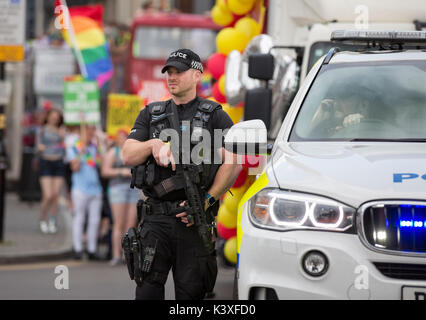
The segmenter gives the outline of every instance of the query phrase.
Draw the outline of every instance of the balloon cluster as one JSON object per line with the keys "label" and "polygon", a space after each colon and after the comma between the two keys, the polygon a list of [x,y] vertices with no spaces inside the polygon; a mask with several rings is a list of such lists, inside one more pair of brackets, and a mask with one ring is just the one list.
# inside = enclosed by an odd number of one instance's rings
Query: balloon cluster
{"label": "balloon cluster", "polygon": [[[207,68],[216,81],[212,88],[212,98],[221,104],[224,110],[230,117],[235,124],[242,119],[244,112],[244,108],[243,104],[232,106],[227,103],[225,91],[226,71],[225,69],[227,57],[231,51],[236,50],[242,53],[252,38],[261,33],[261,25],[251,17],[260,1],[263,5],[263,0],[217,0],[211,12],[213,21],[224,28],[219,31],[216,38],[216,44],[217,52],[210,56],[207,62]],[[231,263],[235,264],[237,260],[237,221],[238,205],[243,195],[254,181],[256,177],[248,174],[249,168],[255,167],[259,164],[245,156],[243,160],[242,169],[234,184],[230,190],[222,199],[217,218],[217,228],[219,236],[226,240],[223,250],[225,258]]]}
{"label": "balloon cluster", "polygon": [[211,91],[213,99],[222,104],[223,110],[227,113],[235,124],[242,119],[244,112],[243,105],[233,106],[227,103],[225,91],[225,68],[227,56],[231,51],[235,50],[243,52],[250,40],[261,33],[261,27],[256,20],[250,16],[259,0],[216,0],[216,3],[211,12],[213,22],[223,27],[216,36],[216,44],[217,52],[210,56],[207,62],[207,68],[216,81],[213,86]]}

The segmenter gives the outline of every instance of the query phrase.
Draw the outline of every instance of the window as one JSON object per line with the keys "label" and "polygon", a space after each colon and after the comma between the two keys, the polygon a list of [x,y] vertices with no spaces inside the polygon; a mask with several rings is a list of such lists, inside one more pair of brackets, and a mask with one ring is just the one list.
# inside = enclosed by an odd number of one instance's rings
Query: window
{"label": "window", "polygon": [[316,78],[300,110],[291,133],[290,141],[337,140],[349,140],[358,139],[379,140],[383,139],[396,140],[405,139],[409,140],[426,139],[426,61],[399,61],[360,63],[345,63],[325,65]]}
{"label": "window", "polygon": [[358,45],[342,44],[341,43],[337,44],[332,42],[317,42],[311,45],[310,51],[308,65],[307,73],[313,66],[323,55],[327,54],[330,49],[334,47],[338,47],[340,51],[356,51],[359,49],[364,48],[366,47],[362,45]]}
{"label": "window", "polygon": [[207,60],[209,56],[215,52],[215,41],[216,33],[214,30],[198,28],[192,29],[186,29],[175,27],[140,27],[136,29],[134,40],[132,46],[132,50],[134,58],[165,60],[172,51],[181,48],[189,48],[198,54],[202,60]]}

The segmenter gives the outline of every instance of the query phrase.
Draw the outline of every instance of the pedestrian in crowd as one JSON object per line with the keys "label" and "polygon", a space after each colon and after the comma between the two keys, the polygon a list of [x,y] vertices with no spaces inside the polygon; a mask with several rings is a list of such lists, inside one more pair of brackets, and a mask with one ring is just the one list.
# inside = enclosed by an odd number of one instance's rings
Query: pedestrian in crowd
{"label": "pedestrian in crowd", "polygon": [[131,227],[135,227],[137,222],[137,210],[136,205],[140,197],[139,190],[130,188],[131,178],[131,172],[130,168],[124,165],[122,159],[122,147],[127,138],[128,134],[127,130],[118,130],[116,137],[116,145],[108,150],[102,162],[102,176],[109,179],[108,190],[108,198],[113,216],[112,245],[113,256],[110,265],[113,266],[120,264],[122,260],[121,240],[125,232]]}
{"label": "pedestrian in crowd", "polygon": [[[52,108],[48,111],[43,125],[38,130],[36,140],[36,148],[39,158],[39,166],[40,184],[42,192],[40,226],[41,232],[45,234],[57,232],[56,220],[56,216],[59,208],[58,203],[59,196],[64,180],[65,171],[64,160],[65,150],[64,143],[65,129],[63,126],[63,119],[61,111]],[[47,214],[50,214],[49,219]]]}
{"label": "pedestrian in crowd", "polygon": [[[67,188],[67,199],[69,208],[72,210],[73,208],[71,196],[72,182],[72,172],[70,162],[70,158],[69,160],[66,153],[66,155],[64,160],[65,164],[65,181]],[[67,126],[67,130],[66,132],[64,141],[66,150],[69,148],[73,147],[75,143],[79,140],[80,132],[80,127],[78,126]]]}
{"label": "pedestrian in crowd", "polygon": [[[197,96],[196,87],[202,76],[203,68],[199,55],[188,49],[180,49],[170,54],[163,69],[172,99],[162,102],[154,102],[142,109],[127,140],[123,147],[123,160],[126,165],[145,165],[138,168],[145,168],[140,177],[143,192],[147,199],[140,204],[142,223],[139,234],[132,238],[140,239],[140,247],[139,254],[143,260],[141,269],[137,264],[129,264],[134,270],[136,285],[136,299],[165,299],[165,283],[172,268],[176,299],[203,299],[206,293],[213,291],[217,275],[217,265],[213,231],[214,227],[214,219],[218,211],[218,200],[233,184],[241,168],[236,162],[236,156],[224,149],[223,144],[211,143],[210,157],[197,164],[190,158],[190,164],[181,164],[184,155],[191,155],[190,147],[194,150],[195,144],[190,141],[184,141],[185,137],[195,137],[191,134],[206,128],[212,138],[216,129],[226,130],[234,124],[219,104]],[[161,133],[170,132],[171,128],[177,131],[180,141],[167,143]],[[205,215],[205,223],[195,225],[186,209],[189,205],[195,211],[191,215]],[[219,164],[211,160],[217,155],[223,161]],[[225,157],[231,161],[224,161]]]}
{"label": "pedestrian in crowd", "polygon": [[[101,173],[101,183],[103,191],[102,194],[102,199],[103,203],[102,208],[101,220],[99,232],[99,244],[106,244],[107,248],[106,255],[102,258],[106,260],[111,260],[112,256],[112,230],[113,222],[111,209],[108,197],[108,188],[109,178],[104,177]],[[102,145],[103,145],[101,154],[103,155],[101,163],[103,164],[105,156],[109,149],[115,145],[115,138],[102,131],[101,133],[98,129],[98,139],[103,141]]]}
{"label": "pedestrian in crowd", "polygon": [[96,132],[96,127],[92,125],[81,126],[80,139],[75,142],[73,146],[67,148],[67,158],[69,159],[72,172],[72,182],[71,195],[73,206],[74,215],[73,228],[73,245],[75,254],[74,258],[78,260],[82,259],[83,255],[83,237],[86,213],[88,214],[87,237],[87,248],[89,260],[98,260],[97,253],[98,231],[101,217],[102,201],[102,188],[99,177],[98,170],[100,166],[100,154],[95,136]]}

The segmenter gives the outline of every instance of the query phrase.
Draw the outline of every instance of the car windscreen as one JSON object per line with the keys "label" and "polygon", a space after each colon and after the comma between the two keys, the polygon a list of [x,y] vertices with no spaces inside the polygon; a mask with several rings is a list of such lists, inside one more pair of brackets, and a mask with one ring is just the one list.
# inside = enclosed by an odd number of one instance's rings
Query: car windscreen
{"label": "car windscreen", "polygon": [[179,48],[189,48],[198,54],[202,60],[207,60],[209,56],[215,52],[215,43],[216,31],[210,29],[196,28],[162,27],[150,27],[142,26],[137,28],[136,27],[132,45],[132,53],[134,58],[147,59],[155,59],[162,60],[166,59],[171,52]]}
{"label": "car windscreen", "polygon": [[290,141],[369,140],[421,140],[426,141],[426,61],[414,60],[412,61],[399,61],[352,63],[343,63],[324,65],[314,81],[299,111],[290,136]]}
{"label": "car windscreen", "polygon": [[328,42],[322,41],[320,42],[316,42],[311,45],[310,50],[308,64],[307,72],[311,71],[310,70],[317,61],[323,56],[328,53],[328,52],[331,48],[336,47],[341,51],[357,51],[361,49],[365,48],[365,45],[361,45],[349,44],[338,43],[338,44],[330,41]]}

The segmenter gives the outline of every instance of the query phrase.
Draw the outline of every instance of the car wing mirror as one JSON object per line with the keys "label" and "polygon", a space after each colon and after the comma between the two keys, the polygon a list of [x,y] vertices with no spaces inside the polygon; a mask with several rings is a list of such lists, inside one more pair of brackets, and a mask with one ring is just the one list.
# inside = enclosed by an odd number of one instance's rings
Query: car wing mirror
{"label": "car wing mirror", "polygon": [[268,150],[267,137],[267,130],[265,124],[262,120],[256,119],[257,120],[252,120],[240,122],[231,127],[227,133],[226,133],[224,141],[226,150],[235,154],[244,155],[266,155]]}

